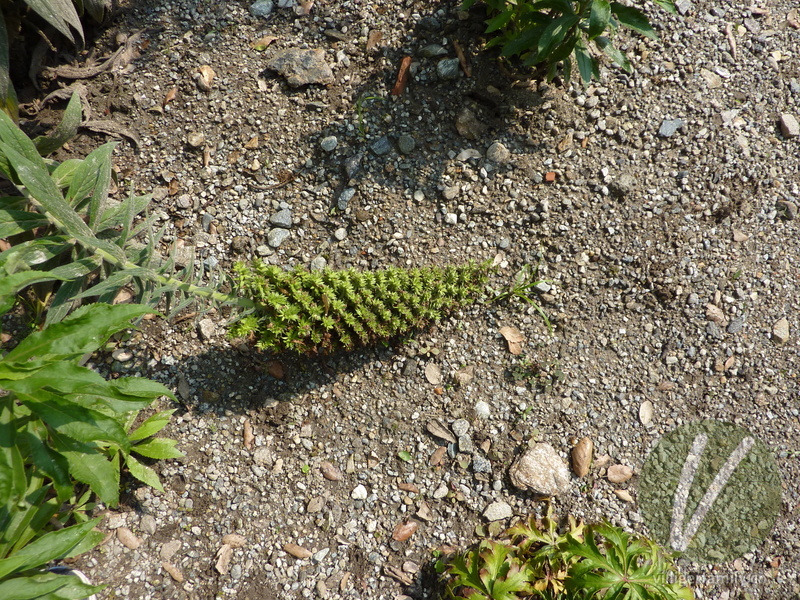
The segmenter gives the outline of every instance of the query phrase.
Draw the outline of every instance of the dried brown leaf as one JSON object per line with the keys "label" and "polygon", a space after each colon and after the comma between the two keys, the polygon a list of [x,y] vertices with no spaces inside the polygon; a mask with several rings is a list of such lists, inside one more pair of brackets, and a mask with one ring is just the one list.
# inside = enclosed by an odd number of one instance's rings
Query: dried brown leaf
{"label": "dried brown leaf", "polygon": [[176,99],[177,95],[178,89],[177,87],[172,87],[167,93],[162,103],[162,107],[164,107],[172,101]]}
{"label": "dried brown leaf", "polygon": [[413,581],[411,577],[400,569],[396,567],[389,565],[384,565],[383,570],[385,574],[394,579],[407,586],[411,585]]}
{"label": "dried brown leaf", "polygon": [[226,534],[222,539],[223,544],[229,545],[233,548],[240,548],[245,546],[247,542],[246,538],[239,534]]}
{"label": "dried brown leaf", "polygon": [[229,544],[224,544],[217,552],[215,556],[216,560],[215,567],[218,573],[224,575],[228,573],[230,569],[230,564],[233,554],[233,549]]}
{"label": "dried brown leaf", "polygon": [[405,541],[411,537],[415,533],[418,528],[419,524],[413,521],[409,521],[404,523],[399,523],[394,529],[392,533],[392,539],[396,541]]}
{"label": "dried brown leaf", "polygon": [[381,30],[370,30],[366,44],[366,51],[369,52],[376,48],[381,41],[383,37]]}
{"label": "dried brown leaf", "polygon": [[202,91],[209,92],[212,88],[212,82],[216,75],[216,74],[212,67],[208,65],[203,65],[198,68],[198,71],[195,75],[197,85]]}
{"label": "dried brown leaf", "polygon": [[283,550],[292,556],[299,559],[304,559],[308,558],[312,556],[312,552],[296,544],[292,543],[288,543],[283,546]]}
{"label": "dried brown leaf", "polygon": [[431,362],[426,365],[425,370],[425,376],[428,382],[433,385],[439,385],[442,381],[442,376],[440,368],[435,363]]}
{"label": "dried brown leaf", "polygon": [[257,51],[263,51],[269,47],[274,41],[278,39],[276,36],[266,35],[256,40],[251,43],[251,47]]}
{"label": "dried brown leaf", "polygon": [[461,67],[463,71],[468,78],[472,76],[472,70],[468,59],[460,45],[457,41],[453,40],[452,43],[459,61]]}
{"label": "dried brown leaf", "polygon": [[426,430],[434,436],[451,443],[456,443],[456,439],[447,427],[438,421],[434,420],[426,422]]}
{"label": "dried brown leaf", "polygon": [[515,355],[520,355],[522,351],[522,344],[525,340],[525,338],[521,332],[515,327],[507,326],[503,326],[499,331],[507,341],[510,352]]}
{"label": "dried brown leaf", "polygon": [[576,444],[571,453],[573,470],[578,477],[583,477],[588,474],[592,459],[593,451],[593,443],[590,437],[585,437]]}
{"label": "dried brown leaf", "polygon": [[244,421],[243,430],[243,440],[245,448],[249,451],[251,451],[253,447],[254,443],[254,437],[252,425],[249,419]]}

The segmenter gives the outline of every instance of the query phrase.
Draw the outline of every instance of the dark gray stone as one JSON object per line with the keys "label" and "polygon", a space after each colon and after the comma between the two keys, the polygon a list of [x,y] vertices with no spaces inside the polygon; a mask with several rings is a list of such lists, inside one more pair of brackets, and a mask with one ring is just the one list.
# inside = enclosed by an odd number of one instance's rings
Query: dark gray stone
{"label": "dark gray stone", "polygon": [[272,0],[258,0],[251,4],[249,9],[252,15],[256,17],[265,17],[269,16],[272,12],[274,7]]}
{"label": "dark gray stone", "polygon": [[381,156],[387,154],[391,151],[392,147],[391,143],[388,136],[382,136],[371,145],[370,148],[376,155]]}
{"label": "dark gray stone", "polygon": [[352,199],[356,192],[355,188],[347,188],[342,191],[337,201],[337,205],[338,209],[343,211],[346,210],[349,202]]}
{"label": "dark gray stone", "polygon": [[292,225],[292,214],[290,209],[284,209],[274,214],[270,218],[270,223],[275,226],[284,228],[289,229]]}

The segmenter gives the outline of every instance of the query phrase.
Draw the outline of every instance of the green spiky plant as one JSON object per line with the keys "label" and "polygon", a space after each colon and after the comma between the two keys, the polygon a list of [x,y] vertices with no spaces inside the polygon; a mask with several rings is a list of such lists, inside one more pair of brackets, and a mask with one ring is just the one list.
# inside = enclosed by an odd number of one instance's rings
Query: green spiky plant
{"label": "green spiky plant", "polygon": [[438,571],[445,573],[445,597],[454,600],[520,600],[524,599],[575,600],[613,599],[618,600],[690,600],[694,598],[692,590],[678,582],[680,577],[672,557],[649,539],[628,534],[620,528],[605,524],[585,525],[570,517],[567,528],[561,531],[548,510],[548,516],[539,523],[534,517],[509,529],[500,541],[483,540],[469,551],[455,556],[448,563],[438,562]]}
{"label": "green spiky plant", "polygon": [[460,267],[390,268],[365,273],[354,269],[314,272],[299,268],[289,271],[255,260],[251,265],[240,263],[233,268],[236,292],[255,303],[255,310],[237,322],[231,329],[231,335],[241,337],[251,336],[259,348],[278,352],[287,351],[311,354],[325,353],[391,339],[438,320],[454,308],[478,301],[483,293],[490,268],[490,263],[470,263]]}

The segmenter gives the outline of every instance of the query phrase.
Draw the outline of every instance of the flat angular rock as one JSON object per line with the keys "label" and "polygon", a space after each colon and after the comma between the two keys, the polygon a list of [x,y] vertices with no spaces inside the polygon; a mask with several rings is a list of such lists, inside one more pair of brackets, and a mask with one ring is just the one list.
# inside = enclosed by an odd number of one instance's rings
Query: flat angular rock
{"label": "flat angular rock", "polygon": [[785,344],[789,339],[789,323],[786,318],[782,318],[776,322],[773,328],[773,340],[778,344]]}
{"label": "flat angular rock", "polygon": [[289,48],[278,51],[266,63],[267,68],[277,72],[286,78],[289,85],[293,87],[298,87],[310,84],[328,84],[333,82],[333,74],[331,68],[325,61],[325,52],[320,49],[307,49]]}
{"label": "flat angular rock", "polygon": [[540,443],[525,451],[514,463],[509,472],[512,484],[519,489],[528,489],[541,496],[556,496],[569,490],[570,474],[566,464],[550,444]]}
{"label": "flat angular rock", "polygon": [[791,114],[785,113],[781,115],[780,120],[781,131],[786,138],[792,138],[800,136],[800,125],[797,119]]}
{"label": "flat angular rock", "polygon": [[483,515],[489,522],[497,521],[509,518],[513,515],[513,509],[507,502],[497,501],[488,505],[484,511]]}
{"label": "flat angular rock", "polygon": [[678,129],[684,125],[684,121],[681,119],[665,119],[662,123],[659,129],[658,134],[663,137],[671,137]]}

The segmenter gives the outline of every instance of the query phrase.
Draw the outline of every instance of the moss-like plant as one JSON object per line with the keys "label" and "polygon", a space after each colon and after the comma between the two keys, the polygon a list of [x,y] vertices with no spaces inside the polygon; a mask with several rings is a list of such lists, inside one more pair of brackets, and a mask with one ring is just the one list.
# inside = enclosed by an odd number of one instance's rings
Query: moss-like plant
{"label": "moss-like plant", "polygon": [[232,326],[230,332],[235,337],[253,337],[258,348],[277,352],[288,351],[309,354],[326,353],[392,339],[436,321],[453,309],[478,301],[483,293],[490,267],[489,263],[470,263],[459,267],[390,268],[374,271],[360,271],[355,269],[314,271],[298,268],[288,271],[256,260],[251,264],[239,263],[233,268],[236,292],[255,303],[255,309]]}
{"label": "moss-like plant", "polygon": [[583,525],[570,518],[568,528],[562,532],[549,514],[540,525],[534,518],[509,529],[500,541],[483,540],[470,551],[455,556],[448,563],[438,562],[438,570],[446,573],[445,597],[454,600],[520,600],[524,599],[573,600],[613,599],[626,600],[690,600],[694,597],[691,589],[678,583],[680,577],[671,556],[647,538],[627,534],[620,528],[605,524]]}

